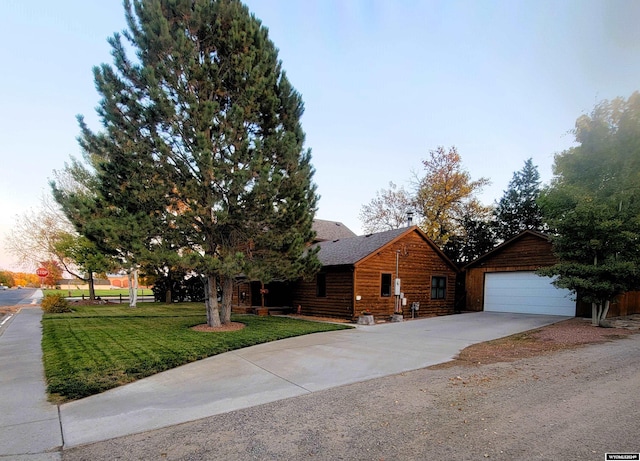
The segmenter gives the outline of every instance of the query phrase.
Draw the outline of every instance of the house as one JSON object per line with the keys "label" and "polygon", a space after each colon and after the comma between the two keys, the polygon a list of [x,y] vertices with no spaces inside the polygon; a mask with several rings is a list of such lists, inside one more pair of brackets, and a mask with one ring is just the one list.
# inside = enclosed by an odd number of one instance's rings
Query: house
{"label": "house", "polygon": [[129,280],[127,275],[117,274],[108,274],[107,276],[110,282],[113,287],[122,288],[128,288],[129,286]]}
{"label": "house", "polygon": [[[115,274],[107,274],[107,278],[98,278],[94,279],[94,288],[102,290],[109,289],[122,289],[130,287],[127,275]],[[56,285],[62,290],[88,290],[89,286],[87,282],[76,279],[62,279],[57,281]],[[139,285],[139,288],[148,288],[147,286]]]}
{"label": "house", "polygon": [[[472,262],[463,268],[466,292],[465,309],[472,311],[487,311],[544,314],[570,316],[591,316],[591,306],[584,303],[577,302],[575,293],[565,289],[554,287],[551,278],[538,276],[535,272],[539,268],[553,265],[558,261],[552,250],[552,245],[547,235],[530,230],[526,230]],[[630,292],[622,295],[610,306],[609,317],[640,313],[640,292]]]}
{"label": "house", "polygon": [[[349,319],[354,319],[363,311],[369,311],[377,318],[389,318],[394,313],[397,301],[404,316],[423,316],[449,314],[454,312],[456,267],[432,241],[416,226],[353,237],[323,241],[316,244],[319,248],[318,258],[323,266],[313,279],[298,281],[293,287],[293,304],[300,307],[302,314]],[[397,299],[395,289],[396,279],[400,279],[400,290],[404,303]],[[411,306],[419,308],[415,312]]]}
{"label": "house", "polygon": [[[262,305],[262,298],[263,296],[261,283],[257,281],[239,280],[236,284],[232,298],[232,304],[236,312],[245,312],[255,307]],[[325,220],[314,219],[312,228],[315,233],[315,237],[312,243],[355,237],[357,235],[341,222]],[[278,281],[269,283],[266,287],[267,291],[264,295],[265,307],[287,307],[292,308],[293,304],[292,293],[292,282],[286,281]]]}

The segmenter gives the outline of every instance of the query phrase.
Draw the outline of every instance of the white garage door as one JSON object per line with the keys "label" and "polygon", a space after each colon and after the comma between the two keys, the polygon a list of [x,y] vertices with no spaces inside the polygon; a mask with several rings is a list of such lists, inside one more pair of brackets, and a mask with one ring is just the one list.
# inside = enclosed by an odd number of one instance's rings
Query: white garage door
{"label": "white garage door", "polygon": [[551,278],[538,276],[535,272],[523,271],[521,272],[485,273],[484,310],[495,312],[526,313],[570,316],[575,316],[576,310],[576,303],[570,290],[557,288],[551,284]]}

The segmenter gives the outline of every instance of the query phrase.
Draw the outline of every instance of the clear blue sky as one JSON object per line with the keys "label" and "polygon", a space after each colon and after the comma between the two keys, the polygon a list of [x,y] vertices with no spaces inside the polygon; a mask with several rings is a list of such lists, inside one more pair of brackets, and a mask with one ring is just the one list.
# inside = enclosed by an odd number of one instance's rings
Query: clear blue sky
{"label": "clear blue sky", "polygon": [[[551,177],[552,156],[572,145],[571,131],[578,116],[589,112],[599,100],[628,96],[640,86],[640,3],[636,0],[423,1],[412,0],[248,0],[247,5],[269,29],[287,74],[306,104],[303,122],[316,171],[315,180],[321,196],[317,218],[341,221],[356,232],[360,233],[359,209],[391,181],[406,186],[432,148],[456,146],[472,178],[487,177],[493,182],[480,197],[488,205],[499,199],[512,176],[531,156],[546,183]],[[2,46],[0,133],[0,268],[16,269],[2,242],[19,214],[38,208],[54,169],[61,169],[71,156],[78,156],[76,114],[83,114],[95,129],[99,126],[94,110],[98,102],[91,71],[92,66],[112,62],[106,38],[125,27],[123,9],[119,0],[3,0],[0,4],[0,42]]]}

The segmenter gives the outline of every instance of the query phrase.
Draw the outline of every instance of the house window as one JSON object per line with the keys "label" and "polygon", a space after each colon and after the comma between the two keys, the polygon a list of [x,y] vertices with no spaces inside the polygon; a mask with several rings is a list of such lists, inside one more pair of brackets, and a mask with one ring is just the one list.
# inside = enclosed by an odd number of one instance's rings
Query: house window
{"label": "house window", "polygon": [[433,276],[431,280],[431,299],[445,299],[446,289],[446,277],[437,276]]}
{"label": "house window", "polygon": [[381,297],[390,297],[391,295],[392,287],[391,289],[392,281],[392,274],[384,273],[382,274],[381,275]]}
{"label": "house window", "polygon": [[316,292],[316,296],[319,297],[326,297],[326,274],[324,273],[318,273],[316,279],[317,279]]}

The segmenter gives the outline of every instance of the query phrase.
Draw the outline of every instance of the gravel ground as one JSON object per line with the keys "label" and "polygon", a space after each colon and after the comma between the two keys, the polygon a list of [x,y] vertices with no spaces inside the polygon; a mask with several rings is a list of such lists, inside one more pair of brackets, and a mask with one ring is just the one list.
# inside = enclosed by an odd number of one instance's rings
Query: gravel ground
{"label": "gravel ground", "polygon": [[470,347],[451,363],[314,393],[141,434],[124,437],[63,451],[63,460],[294,460],[307,459],[330,460],[517,460],[604,460],[606,451],[640,453],[640,419],[637,414],[640,403],[640,335],[633,335],[640,323],[640,318],[629,320],[623,329],[592,328],[585,320],[574,319],[535,331]]}

